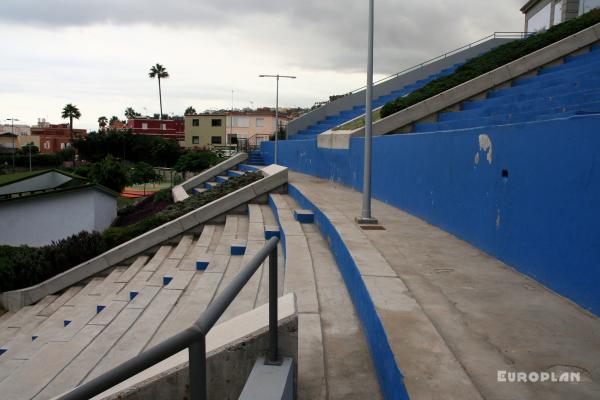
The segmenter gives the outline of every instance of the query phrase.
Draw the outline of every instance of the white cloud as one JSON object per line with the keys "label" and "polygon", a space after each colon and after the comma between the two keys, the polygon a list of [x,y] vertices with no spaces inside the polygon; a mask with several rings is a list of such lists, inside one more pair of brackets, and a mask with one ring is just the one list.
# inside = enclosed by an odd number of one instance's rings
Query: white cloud
{"label": "white cloud", "polygon": [[[364,84],[364,67],[366,51],[366,1],[317,1],[233,0],[215,1],[172,0],[167,3],[150,0],[103,0],[5,0],[0,18],[0,50],[3,55],[0,91],[0,118],[16,117],[32,124],[40,116],[58,123],[61,107],[70,102],[79,105],[83,115],[79,125],[94,130],[98,116],[122,115],[126,106],[151,113],[158,111],[157,83],[147,77],[148,68],[157,62],[166,66],[171,76],[164,84],[163,101],[165,111],[181,114],[189,104],[198,109],[230,107],[233,88],[235,107],[274,105],[274,82],[256,77],[261,73],[281,73],[297,75],[296,81],[281,81],[281,104],[307,106],[332,94],[347,92]],[[520,30],[523,19],[518,10],[523,1],[484,2],[480,0],[448,1],[376,0],[376,73],[383,76],[484,36],[496,30]]]}

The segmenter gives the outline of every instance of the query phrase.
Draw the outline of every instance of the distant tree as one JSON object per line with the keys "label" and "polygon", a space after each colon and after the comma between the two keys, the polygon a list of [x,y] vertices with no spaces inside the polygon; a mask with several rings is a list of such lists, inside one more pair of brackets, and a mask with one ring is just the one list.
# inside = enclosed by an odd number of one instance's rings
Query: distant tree
{"label": "distant tree", "polygon": [[106,116],[102,116],[98,118],[98,122],[100,130],[100,131],[104,132],[108,123],[108,120]]}
{"label": "distant tree", "polygon": [[160,175],[155,172],[153,166],[145,162],[137,162],[131,172],[131,182],[137,184],[143,184],[143,190],[144,196],[146,193],[146,184],[149,182],[154,182],[160,179]]}
{"label": "distant tree", "polygon": [[118,117],[117,116],[113,116],[110,118],[109,125],[113,125],[115,122],[119,122],[120,121]]}
{"label": "distant tree", "polygon": [[124,113],[125,117],[128,119],[133,119],[141,116],[141,114],[137,112],[131,107],[127,107]]}
{"label": "distant tree", "polygon": [[[71,142],[75,141],[74,140],[73,119],[78,119],[81,117],[81,113],[79,109],[74,105],[70,103],[63,108],[61,115],[63,119],[69,119]],[[72,162],[74,167],[76,162],[76,156],[74,151],[73,156]]]}
{"label": "distant tree", "polygon": [[130,182],[127,168],[110,155],[107,155],[101,162],[95,163],[92,166],[89,173],[89,177],[94,182],[120,193]]}
{"label": "distant tree", "polygon": [[194,107],[190,106],[185,110],[184,116],[185,115],[195,115],[196,113],[196,111]]}
{"label": "distant tree", "polygon": [[204,170],[217,163],[218,157],[214,153],[207,151],[202,152],[189,152],[181,156],[173,168],[178,172],[199,172]]}
{"label": "distant tree", "polygon": [[166,69],[163,65],[157,63],[156,65],[152,66],[149,73],[149,77],[153,79],[154,78],[158,79],[159,94],[160,112],[160,119],[162,120],[163,113],[162,108],[162,102],[161,83],[161,79],[165,79],[169,77],[169,74]]}

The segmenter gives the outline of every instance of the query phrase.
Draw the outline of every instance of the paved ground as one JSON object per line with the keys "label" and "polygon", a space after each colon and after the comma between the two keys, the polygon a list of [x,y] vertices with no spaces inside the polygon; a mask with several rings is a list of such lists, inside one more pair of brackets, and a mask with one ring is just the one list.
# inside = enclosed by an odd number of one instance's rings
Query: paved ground
{"label": "paved ground", "polygon": [[[361,194],[346,187],[297,173],[290,173],[290,181],[327,214],[334,217],[336,227],[356,254],[369,253],[372,259],[377,251],[395,273],[395,277],[363,274],[383,322],[400,368],[405,375],[407,388],[412,398],[547,399],[600,399],[600,320],[518,272],[455,237],[397,209],[377,201],[373,201],[373,213],[387,230],[381,231],[358,231],[352,219],[360,214]],[[533,372],[553,372],[572,371],[581,373],[581,383],[498,383],[498,370]],[[407,308],[412,298],[416,305]]]}

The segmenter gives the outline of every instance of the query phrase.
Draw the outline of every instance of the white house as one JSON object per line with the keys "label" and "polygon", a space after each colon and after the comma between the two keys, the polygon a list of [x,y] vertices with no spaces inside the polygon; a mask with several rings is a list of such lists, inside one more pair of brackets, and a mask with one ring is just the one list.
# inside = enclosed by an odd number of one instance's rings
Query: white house
{"label": "white house", "polygon": [[83,231],[101,231],[109,227],[117,215],[117,201],[118,193],[99,185],[94,184],[85,179],[56,170],[49,170],[29,175],[0,185],[0,244],[17,246],[18,245],[43,246]]}

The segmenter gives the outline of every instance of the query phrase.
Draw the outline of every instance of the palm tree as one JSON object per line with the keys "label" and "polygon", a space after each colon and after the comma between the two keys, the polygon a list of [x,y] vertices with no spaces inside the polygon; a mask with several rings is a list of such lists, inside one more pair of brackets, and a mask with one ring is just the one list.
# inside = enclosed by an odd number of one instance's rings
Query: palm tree
{"label": "palm tree", "polygon": [[196,113],[196,111],[194,107],[193,106],[189,106],[185,111],[184,115],[195,115]]}
{"label": "palm tree", "polygon": [[108,122],[108,120],[106,116],[102,116],[98,118],[99,128],[100,126],[100,131],[104,131],[106,130],[106,126]]}
{"label": "palm tree", "polygon": [[64,107],[62,111],[62,115],[61,115],[63,119],[69,119],[70,130],[71,136],[71,140],[75,139],[74,138],[73,129],[73,119],[78,119],[81,117],[81,113],[77,107],[77,106],[70,103]]}
{"label": "palm tree", "polygon": [[157,63],[156,65],[152,66],[149,73],[149,77],[152,78],[157,78],[158,80],[159,91],[160,113],[160,118],[162,121],[162,116],[163,114],[162,109],[162,105],[161,82],[161,78],[164,79],[169,77],[169,75],[165,67],[160,64]]}
{"label": "palm tree", "polygon": [[[73,144],[74,138],[73,123],[73,119],[78,119],[81,117],[81,113],[75,104],[68,103],[63,109],[61,115],[63,119],[69,119],[71,141]],[[75,167],[76,161],[75,150],[73,153],[73,167]]]}
{"label": "palm tree", "polygon": [[124,115],[125,115],[127,119],[133,119],[142,115],[138,113],[131,107],[127,107],[125,110]]}

